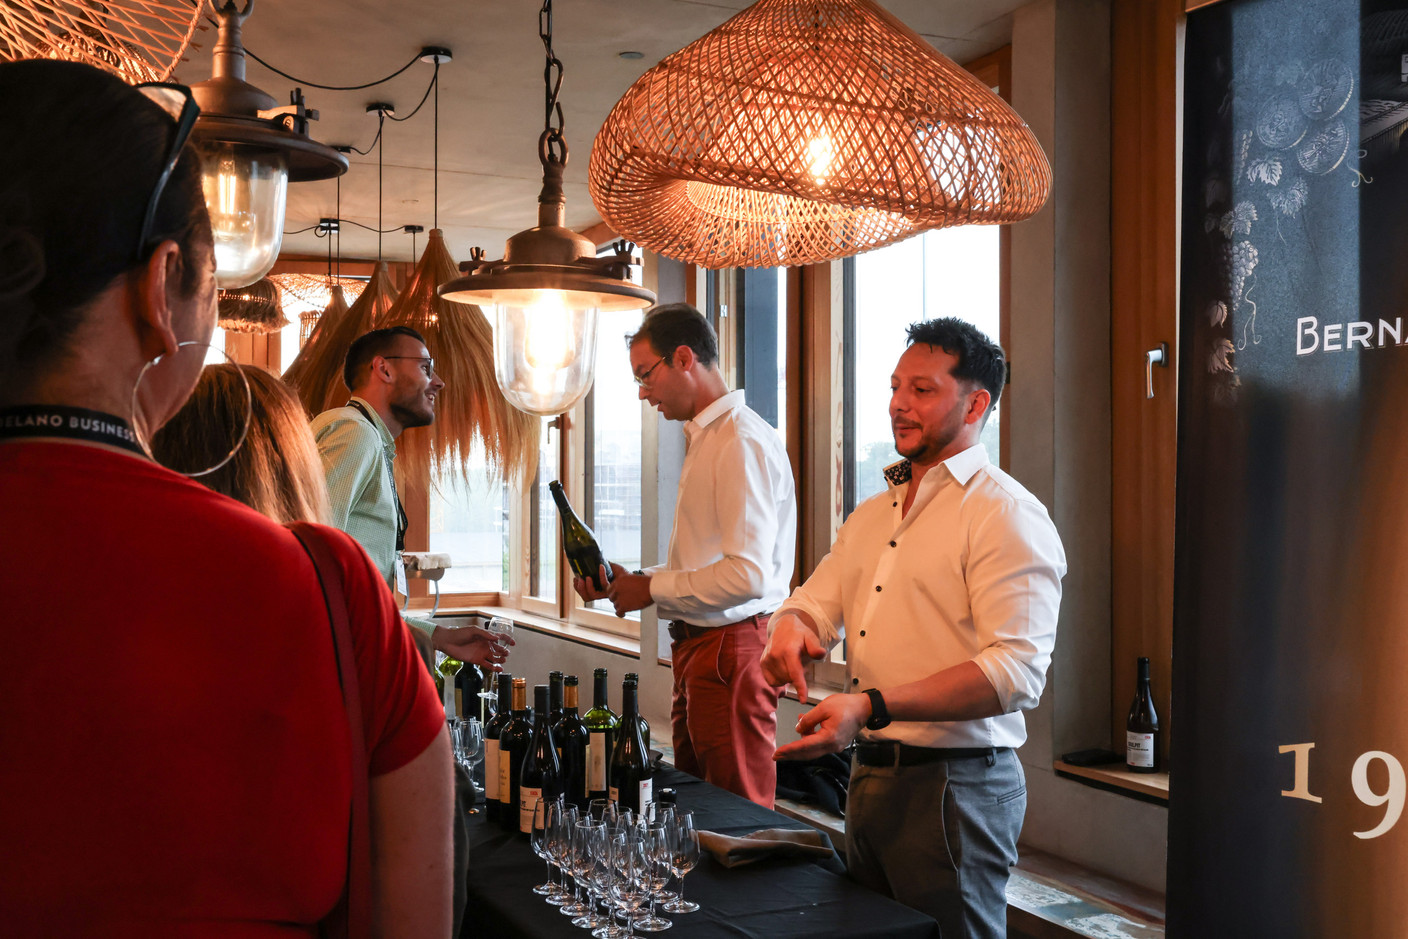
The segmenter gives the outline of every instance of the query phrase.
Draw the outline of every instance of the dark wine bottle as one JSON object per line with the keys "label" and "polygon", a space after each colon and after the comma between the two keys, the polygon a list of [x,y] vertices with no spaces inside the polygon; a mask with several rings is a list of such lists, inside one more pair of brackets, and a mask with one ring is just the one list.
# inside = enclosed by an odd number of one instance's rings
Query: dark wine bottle
{"label": "dark wine bottle", "polygon": [[548,717],[549,727],[553,727],[561,720],[563,712],[564,684],[564,674],[560,671],[554,670],[549,673],[549,706]]}
{"label": "dark wine bottle", "polygon": [[1139,773],[1154,773],[1158,771],[1159,722],[1152,699],[1150,688],[1150,660],[1146,657],[1139,657],[1137,667],[1137,683],[1136,692],[1127,720],[1126,763],[1129,771]]}
{"label": "dark wine bottle", "polygon": [[549,719],[549,686],[537,684],[535,691],[533,733],[523,759],[519,777],[519,817],[518,826],[521,833],[527,834],[544,828],[545,817],[540,800],[552,801],[560,795],[560,768]]}
{"label": "dark wine bottle", "polygon": [[485,815],[491,821],[499,821],[501,804],[499,786],[500,750],[501,733],[511,720],[511,704],[512,674],[505,672],[499,674],[497,712],[484,726],[485,778]]}
{"label": "dark wine bottle", "polygon": [[[564,551],[576,577],[591,578],[598,591],[604,591],[614,577],[610,564],[606,561],[592,530],[582,522],[569,503],[559,481],[554,480],[549,483],[550,491],[559,511],[561,521]],[[606,582],[602,583],[600,570],[604,567],[606,572]]]}
{"label": "dark wine bottle", "polygon": [[610,798],[623,809],[629,809],[639,817],[652,802],[652,779],[647,751],[641,736],[638,720],[638,690],[634,683],[627,682],[623,684],[621,724],[610,767]]}
{"label": "dark wine bottle", "polygon": [[604,668],[595,668],[593,676],[593,707],[588,711],[583,720],[589,735],[586,762],[586,782],[588,799],[609,798],[609,769],[614,749],[616,735],[620,722],[618,717],[609,707],[607,688],[608,671]]}
{"label": "dark wine bottle", "polygon": [[[638,711],[638,721],[643,739],[647,748],[649,747],[651,739],[650,730],[650,726],[644,715]],[[623,683],[630,683],[636,686],[638,692],[639,687],[639,677],[637,673],[625,673],[623,677]]]}
{"label": "dark wine bottle", "polygon": [[562,785],[562,790],[570,802],[584,809],[588,801],[588,792],[586,782],[586,764],[589,733],[579,713],[578,678],[574,675],[567,675],[564,681],[565,698],[562,718],[553,727],[554,742],[559,754]]}
{"label": "dark wine bottle", "polygon": [[519,829],[519,811],[522,764],[532,740],[533,730],[532,712],[526,706],[526,678],[514,678],[513,682],[512,719],[501,733],[500,742],[499,784],[500,800],[500,823],[506,830],[515,831]]}

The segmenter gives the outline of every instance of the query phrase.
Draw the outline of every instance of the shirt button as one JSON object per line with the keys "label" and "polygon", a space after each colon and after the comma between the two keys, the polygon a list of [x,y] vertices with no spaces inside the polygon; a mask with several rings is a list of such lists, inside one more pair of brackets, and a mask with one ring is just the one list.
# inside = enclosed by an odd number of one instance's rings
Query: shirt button
{"label": "shirt button", "polygon": [[859,683],[859,679],[857,678],[853,678],[852,681],[853,685],[858,685]]}

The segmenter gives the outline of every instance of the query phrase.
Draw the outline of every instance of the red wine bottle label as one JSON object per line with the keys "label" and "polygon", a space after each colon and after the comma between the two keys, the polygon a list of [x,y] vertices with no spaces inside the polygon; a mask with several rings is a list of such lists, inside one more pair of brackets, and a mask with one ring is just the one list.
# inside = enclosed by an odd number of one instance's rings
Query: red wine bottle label
{"label": "red wine bottle label", "polygon": [[542,827],[543,806],[540,802],[543,790],[539,788],[532,788],[524,786],[520,790],[519,828],[522,833],[530,833],[533,829]]}
{"label": "red wine bottle label", "polygon": [[614,803],[619,803],[619,791],[617,787],[613,786],[609,790],[609,800]]}
{"label": "red wine bottle label", "polygon": [[653,782],[651,778],[646,778],[639,783],[639,813],[643,818],[647,815],[649,806],[653,803]]}
{"label": "red wine bottle label", "polygon": [[1140,768],[1154,768],[1154,735],[1150,733],[1137,733],[1127,731],[1127,750],[1126,761],[1127,765]]}

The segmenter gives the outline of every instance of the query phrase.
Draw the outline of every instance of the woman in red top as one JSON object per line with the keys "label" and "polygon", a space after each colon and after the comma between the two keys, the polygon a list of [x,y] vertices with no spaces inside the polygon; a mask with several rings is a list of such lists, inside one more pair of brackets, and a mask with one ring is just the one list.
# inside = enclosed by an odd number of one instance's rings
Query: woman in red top
{"label": "woman in red top", "polygon": [[[345,881],[351,781],[348,740],[326,609],[313,567],[293,535],[258,513],[148,460],[132,429],[151,433],[179,408],[197,377],[200,355],[180,356],[180,342],[206,343],[215,323],[212,239],[194,155],[181,144],[188,125],[114,77],[71,62],[0,63],[0,93],[9,103],[0,160],[0,655],[0,918],[7,935],[214,936],[312,935],[337,901]],[[324,528],[346,583],[370,772],[374,931],[382,935],[443,936],[449,932],[451,767],[442,711],[384,584],[362,551],[343,534]],[[138,414],[133,391],[146,362],[164,361],[143,376]]]}

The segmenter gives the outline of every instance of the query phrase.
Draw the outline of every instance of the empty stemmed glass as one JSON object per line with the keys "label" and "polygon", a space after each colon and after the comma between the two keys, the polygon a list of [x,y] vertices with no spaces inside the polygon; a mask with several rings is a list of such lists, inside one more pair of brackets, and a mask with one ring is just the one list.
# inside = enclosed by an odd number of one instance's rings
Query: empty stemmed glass
{"label": "empty stemmed glass", "polygon": [[[575,926],[595,931],[612,924],[597,913],[597,894],[604,890],[609,882],[606,878],[610,865],[607,849],[609,843],[605,823],[588,818],[579,819],[574,827],[568,860],[569,867],[579,891],[585,889],[587,896],[585,903],[579,901],[572,906],[577,908],[571,923]],[[614,939],[624,933],[618,930],[604,939]],[[569,907],[563,906],[559,912],[569,913]]]}
{"label": "empty stemmed glass", "polygon": [[650,896],[649,877],[649,863],[640,833],[631,828],[612,839],[611,852],[615,874],[610,885],[610,897],[625,915],[626,939],[634,936],[635,915]]}
{"label": "empty stemmed glass", "polygon": [[644,915],[635,919],[635,928],[645,932],[660,932],[672,927],[673,922],[656,914],[655,905],[671,876],[670,851],[667,830],[663,823],[653,822],[641,828],[641,841],[644,863],[641,875],[642,884],[649,894],[649,911]]}
{"label": "empty stemmed glass", "polygon": [[553,798],[544,797],[535,801],[533,823],[530,832],[530,842],[533,852],[540,858],[544,860],[547,867],[547,880],[543,883],[532,887],[533,893],[547,897],[549,903],[561,895],[562,890],[552,878],[553,857],[551,847],[551,833],[555,825],[560,827],[564,810],[564,803],[561,797]]}
{"label": "empty stemmed glass", "polygon": [[700,846],[692,811],[677,811],[672,824],[667,829],[669,867],[681,883],[679,896],[662,905],[664,910],[677,914],[697,911],[700,905],[685,900],[683,888],[684,876],[696,867],[700,857]]}

